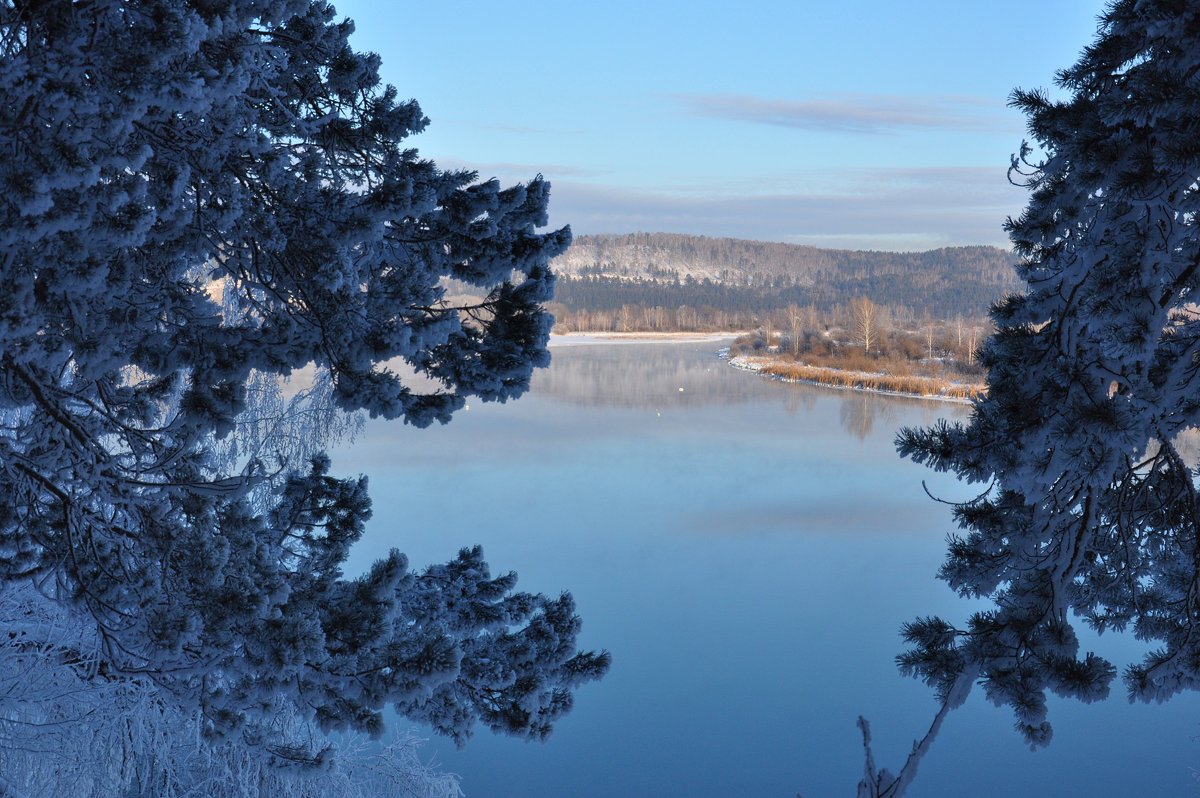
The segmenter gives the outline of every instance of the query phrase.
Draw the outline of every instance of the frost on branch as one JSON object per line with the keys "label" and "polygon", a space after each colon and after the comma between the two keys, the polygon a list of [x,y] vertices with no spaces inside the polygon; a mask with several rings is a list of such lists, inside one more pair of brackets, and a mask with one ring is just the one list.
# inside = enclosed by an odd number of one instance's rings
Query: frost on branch
{"label": "frost on branch", "polygon": [[417,755],[418,739],[403,734],[384,746],[367,747],[348,737],[335,742],[313,736],[313,728],[284,704],[270,718],[271,743],[267,752],[235,741],[212,741],[203,735],[204,718],[199,711],[185,711],[169,700],[151,680],[111,672],[104,658],[94,626],[65,606],[48,602],[29,587],[11,585],[0,590],[0,617],[4,622],[0,644],[0,794],[15,797],[74,798],[81,795],[152,795],[156,798],[193,798],[198,795],[246,798],[269,795],[275,798],[375,798],[389,794],[420,798],[461,798],[457,778],[424,764]]}
{"label": "frost on branch", "polygon": [[[540,178],[507,189],[468,172],[443,172],[404,143],[427,124],[418,106],[378,83],[378,57],[349,48],[350,21],[337,22],[330,5],[306,0],[40,3],[0,1],[0,143],[0,270],[0,582],[5,589],[34,585],[43,597],[90,620],[105,673],[152,684],[182,712],[198,711],[203,732],[213,740],[238,740],[285,757],[296,748],[273,738],[270,721],[282,708],[321,727],[378,733],[388,703],[462,741],[476,722],[521,736],[541,737],[570,705],[572,688],[604,672],[608,655],[578,653],[572,601],[512,592],[513,577],[491,578],[477,549],[441,568],[414,574],[396,553],[359,579],[344,579],[340,567],[370,514],[365,479],[336,479],[311,441],[300,443],[275,391],[281,379],[302,368],[315,367],[313,420],[333,406],[422,425],[446,421],[470,396],[502,402],[525,391],[532,369],[546,364],[553,276],[546,264],[570,244],[569,229],[545,232],[548,185]],[[452,305],[443,286],[451,279],[473,286],[479,299]],[[387,363],[400,363],[423,379],[413,384]]]}
{"label": "frost on branch", "polygon": [[909,625],[905,634],[913,648],[900,659],[905,670],[941,686],[969,663],[978,665],[988,697],[1015,710],[1018,726],[1033,746],[1046,743],[1045,691],[1091,700],[1104,698],[1116,669],[1093,654],[1082,655],[1070,621],[1074,612],[1099,629],[1131,627],[1138,636],[1167,646],[1130,674],[1127,685],[1136,696],[1157,699],[1195,683],[1196,648],[1198,532],[1195,473],[1177,453],[1177,437],[1198,425],[1197,345],[1200,317],[1194,312],[1200,250],[1195,224],[1200,146],[1188,131],[1200,114],[1200,11],[1165,2],[1118,2],[1106,14],[1100,36],[1077,65],[1058,77],[1073,98],[1056,104],[1037,92],[1016,92],[1012,102],[1025,111],[1045,159],[1027,166],[1028,147],[1013,168],[1032,190],[1030,206],[1009,228],[1028,290],[995,306],[997,331],[982,352],[989,371],[989,396],[977,403],[970,424],[903,432],[900,452],[971,481],[993,481],[990,491],[954,511],[966,534],[953,537],[942,575],[962,594],[991,597],[996,608],[975,614],[961,631],[929,618]]}
{"label": "frost on branch", "polygon": [[1200,198],[1200,5],[1170,0],[1117,0],[1103,16],[1098,39],[1056,80],[1070,98],[1055,102],[1039,91],[1016,91],[1011,103],[1026,113],[1039,156],[1027,145],[1014,160],[1011,175],[1032,192],[1027,210],[1007,224],[1026,289],[992,308],[997,331],[983,348],[981,360],[988,369],[988,395],[976,402],[970,423],[902,431],[897,444],[902,455],[986,486],[983,495],[954,509],[962,533],[952,537],[941,575],[962,595],[987,598],[993,605],[960,625],[922,618],[904,629],[910,648],[899,659],[902,670],[931,684],[946,707],[948,688],[975,673],[989,700],[1013,710],[1016,728],[1032,747],[1048,744],[1047,692],[1089,701],[1105,698],[1118,670],[1098,655],[1081,652],[1072,624],[1080,619],[1099,630],[1128,629],[1155,648],[1123,678],[1131,699],[1160,700],[1200,685],[1200,522],[1196,462],[1185,460],[1181,443],[1200,426],[1200,239],[1195,221]]}

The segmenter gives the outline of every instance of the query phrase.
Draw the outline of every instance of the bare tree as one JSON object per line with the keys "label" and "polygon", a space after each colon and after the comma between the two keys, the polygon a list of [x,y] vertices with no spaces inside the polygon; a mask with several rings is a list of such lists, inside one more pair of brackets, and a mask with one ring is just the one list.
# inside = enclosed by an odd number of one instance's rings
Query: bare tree
{"label": "bare tree", "polygon": [[856,297],[850,304],[852,323],[856,341],[862,344],[865,352],[870,352],[873,345],[877,345],[879,334],[879,308],[869,299],[865,297]]}
{"label": "bare tree", "polygon": [[800,308],[792,302],[787,309],[790,326],[790,338],[791,348],[793,356],[799,356],[801,341],[801,333],[803,329],[803,319]]}

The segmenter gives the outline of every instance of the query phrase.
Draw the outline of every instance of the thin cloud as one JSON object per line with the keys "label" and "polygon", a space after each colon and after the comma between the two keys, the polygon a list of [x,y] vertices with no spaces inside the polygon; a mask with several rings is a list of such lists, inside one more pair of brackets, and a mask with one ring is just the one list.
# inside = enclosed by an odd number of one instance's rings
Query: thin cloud
{"label": "thin cloud", "polygon": [[944,246],[986,244],[1008,247],[1002,224],[1006,217],[1018,213],[1027,200],[1027,193],[1006,183],[1003,170],[964,168],[854,170],[842,174],[842,187],[838,191],[797,189],[766,194],[718,190],[672,193],[599,186],[566,180],[556,183],[550,209],[552,226],[570,224],[576,234],[658,231],[802,243],[851,249],[923,250]]}
{"label": "thin cloud", "polygon": [[814,131],[879,135],[917,129],[926,130],[936,129],[974,132],[1004,129],[999,116],[1004,109],[1004,104],[967,96],[919,97],[913,96],[842,94],[807,100],[788,100],[768,99],[742,94],[710,94],[706,95],[676,95],[675,99],[691,113],[700,116]]}

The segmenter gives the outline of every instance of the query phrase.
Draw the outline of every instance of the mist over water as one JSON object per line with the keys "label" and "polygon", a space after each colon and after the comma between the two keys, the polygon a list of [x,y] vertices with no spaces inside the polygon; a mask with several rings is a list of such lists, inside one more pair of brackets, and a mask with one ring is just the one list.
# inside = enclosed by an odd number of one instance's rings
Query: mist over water
{"label": "mist over water", "polygon": [[[576,707],[545,744],[529,744],[480,731],[462,752],[434,737],[424,750],[459,775],[470,798],[573,798],[851,795],[863,769],[857,715],[871,719],[878,764],[894,769],[937,710],[930,691],[894,669],[902,622],[935,612],[957,623],[974,608],[934,578],[952,525],[948,508],[925,495],[961,501],[979,490],[897,458],[891,443],[897,428],[965,414],[964,407],[781,383],[732,369],[715,355],[717,344],[625,344],[555,347],[552,367],[538,374],[529,395],[505,405],[473,405],[445,427],[421,430],[370,422],[352,447],[332,453],[336,471],[368,473],[376,513],[347,570],[351,574],[393,547],[406,552],[415,566],[448,559],[462,546],[482,544],[494,573],[517,570],[522,590],[573,593],[584,622],[581,644],[613,652],[610,676],[579,691]],[[1054,740],[1049,749],[1030,753],[1014,731],[1009,711],[988,705],[979,693],[951,716],[921,769],[910,796],[1103,796],[1191,794],[1200,790],[1191,773],[1200,766],[1200,702],[1191,694],[1164,706],[1128,705],[1120,694],[1094,706],[1053,700]],[[1085,644],[1122,666],[1136,658],[1136,640],[1080,632]]]}

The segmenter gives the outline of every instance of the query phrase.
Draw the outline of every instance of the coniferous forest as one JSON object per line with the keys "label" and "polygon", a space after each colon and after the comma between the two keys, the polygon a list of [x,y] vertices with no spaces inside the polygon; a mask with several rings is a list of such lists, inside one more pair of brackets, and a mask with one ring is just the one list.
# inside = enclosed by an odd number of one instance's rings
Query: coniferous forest
{"label": "coniferous forest", "polygon": [[811,308],[826,313],[845,308],[856,298],[866,298],[883,307],[899,322],[931,318],[982,317],[990,305],[1017,287],[1012,254],[996,247],[977,246],[945,248],[922,252],[897,252],[832,250],[790,244],[658,233],[640,233],[618,236],[580,236],[569,251],[551,263],[559,276],[553,308],[559,331],[727,330],[752,328],[767,323],[783,324],[787,307]]}

